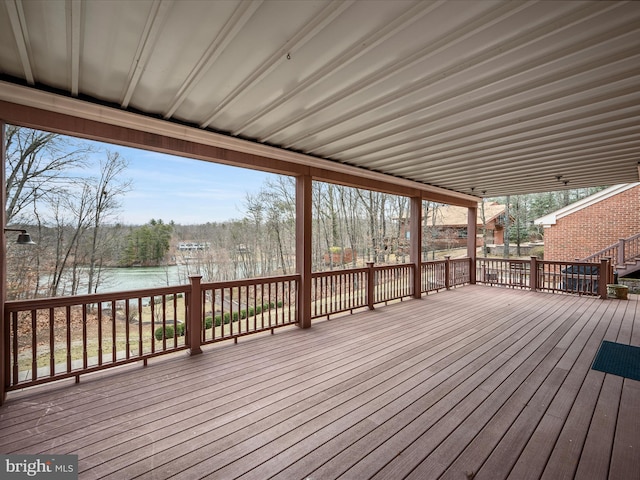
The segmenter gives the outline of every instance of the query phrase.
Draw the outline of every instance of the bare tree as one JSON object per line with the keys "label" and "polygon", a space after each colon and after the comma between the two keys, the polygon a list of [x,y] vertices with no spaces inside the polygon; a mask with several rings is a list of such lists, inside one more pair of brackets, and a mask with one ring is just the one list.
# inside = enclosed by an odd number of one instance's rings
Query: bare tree
{"label": "bare tree", "polygon": [[378,194],[370,190],[363,191],[358,188],[357,192],[360,200],[368,216],[368,226],[369,240],[367,247],[368,256],[369,261],[378,261],[378,257],[380,250],[378,219],[377,210],[378,203],[377,200]]}
{"label": "bare tree", "polygon": [[438,225],[438,217],[442,218],[442,213],[440,208],[441,204],[435,202],[427,201],[424,208],[423,236],[426,253],[425,261],[429,259],[428,251],[431,246],[431,260],[435,259],[435,252],[437,245],[436,239],[440,232],[440,228]]}
{"label": "bare tree", "polygon": [[[49,296],[56,296],[60,294],[64,294],[65,278],[69,265],[77,255],[80,239],[90,225],[91,215],[91,195],[89,186],[85,184],[80,190],[74,194],[69,190],[63,190],[51,196],[51,208],[53,215],[55,238],[54,254],[49,291]],[[69,295],[77,293],[79,282],[77,264],[73,263],[71,270],[70,289]]]}
{"label": "bare tree", "polygon": [[481,204],[481,213],[482,227],[483,249],[482,248],[483,253],[483,257],[487,257],[488,253],[487,238],[487,226],[485,208],[485,198],[483,198]]}
{"label": "bare tree", "polygon": [[394,204],[394,214],[397,219],[396,230],[395,255],[398,262],[404,263],[408,245],[406,238],[402,238],[403,232],[403,223],[405,218],[408,218],[409,202],[408,197],[396,196]]}
{"label": "bare tree", "polygon": [[88,155],[97,151],[92,144],[56,134],[15,126],[7,126],[6,145],[6,223],[19,221],[37,229],[39,245],[29,250],[30,261],[28,267],[31,274],[22,276],[30,279],[30,286],[22,285],[23,293],[14,292],[14,299],[25,294],[37,296],[41,290],[53,296],[63,293],[77,293],[80,286],[86,282],[89,293],[93,291],[100,277],[97,273],[102,262],[101,248],[106,246],[107,235],[102,235],[101,227],[111,214],[119,208],[118,197],[128,189],[128,183],[121,180],[121,175],[127,164],[116,154],[107,151],[107,160],[100,162],[100,171],[97,177],[87,177]]}
{"label": "bare tree", "polygon": [[272,194],[265,192],[263,193],[268,196],[263,197],[265,201],[267,220],[267,228],[274,240],[281,269],[284,274],[292,270],[294,265],[293,258],[295,250],[295,186],[291,177],[278,176],[276,182],[268,182]]}
{"label": "bare tree", "polygon": [[100,161],[100,174],[97,179],[89,181],[89,186],[92,191],[92,229],[89,258],[88,280],[87,293],[94,293],[98,284],[102,257],[100,253],[107,246],[99,243],[101,228],[106,220],[120,209],[120,197],[131,189],[131,181],[122,179],[122,175],[128,166],[128,162],[116,152],[106,151],[106,158]]}
{"label": "bare tree", "polygon": [[57,134],[20,127],[7,125],[6,130],[6,213],[6,222],[11,223],[27,208],[39,199],[51,194],[60,188],[60,183],[71,175],[71,170],[86,165],[86,156],[91,150],[89,144],[76,142],[69,138]]}
{"label": "bare tree", "polygon": [[342,187],[339,190],[340,204],[342,216],[344,223],[345,236],[346,236],[351,252],[352,262],[351,260],[352,266],[356,266],[356,256],[359,234],[359,208],[355,189],[352,188]]}
{"label": "bare tree", "polygon": [[261,241],[264,237],[265,221],[265,206],[263,202],[263,196],[260,194],[255,195],[247,194],[245,200],[245,207],[248,215],[245,217],[248,229],[245,242],[248,251],[257,255],[256,262],[258,263],[260,273],[270,271],[270,256],[264,249]]}
{"label": "bare tree", "polygon": [[338,236],[338,221],[335,209],[334,195],[335,185],[322,182],[314,182],[312,194],[313,194],[313,202],[314,216],[317,220],[317,223],[320,235],[324,241],[324,247],[323,249],[327,256],[329,267],[333,271],[334,265],[334,253],[341,253],[341,246]]}

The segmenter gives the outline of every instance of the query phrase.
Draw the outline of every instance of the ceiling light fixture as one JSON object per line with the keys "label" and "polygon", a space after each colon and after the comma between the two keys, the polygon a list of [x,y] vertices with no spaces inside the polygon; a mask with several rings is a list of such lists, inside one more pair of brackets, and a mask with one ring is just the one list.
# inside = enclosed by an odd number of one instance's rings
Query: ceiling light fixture
{"label": "ceiling light fixture", "polygon": [[29,234],[25,229],[4,228],[4,232],[12,231],[13,232],[20,232],[16,241],[17,244],[22,245],[34,245],[36,244],[31,238]]}

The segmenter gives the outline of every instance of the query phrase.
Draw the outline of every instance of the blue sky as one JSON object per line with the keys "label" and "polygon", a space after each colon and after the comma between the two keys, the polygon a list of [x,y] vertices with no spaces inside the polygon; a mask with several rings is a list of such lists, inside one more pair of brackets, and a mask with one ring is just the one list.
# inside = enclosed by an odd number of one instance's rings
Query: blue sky
{"label": "blue sky", "polygon": [[[161,219],[166,223],[172,220],[183,225],[238,219],[244,217],[244,204],[247,193],[258,194],[268,178],[275,178],[276,175],[254,170],[239,168],[142,150],[95,142],[90,142],[101,148],[117,152],[128,161],[129,166],[125,173],[125,177],[132,181],[132,188],[122,200],[122,207],[118,220],[125,224],[143,224],[152,219]],[[98,167],[100,158],[104,158],[105,153],[97,153],[92,164]]]}

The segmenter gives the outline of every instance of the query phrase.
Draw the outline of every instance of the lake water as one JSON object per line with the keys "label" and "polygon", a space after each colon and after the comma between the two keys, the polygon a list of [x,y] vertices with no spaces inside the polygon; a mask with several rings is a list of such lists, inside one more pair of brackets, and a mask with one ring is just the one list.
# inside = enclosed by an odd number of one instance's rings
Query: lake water
{"label": "lake water", "polygon": [[[175,266],[153,267],[103,268],[101,272],[101,278],[99,287],[96,293],[104,293],[153,288],[158,288],[179,285],[188,285],[190,282],[188,278],[190,274],[194,274],[194,268],[189,269],[187,265],[173,265]],[[86,293],[86,285],[83,290],[81,287],[79,294]],[[245,278],[239,270],[237,278]],[[68,289],[68,285],[65,285],[65,289]]]}
{"label": "lake water", "polygon": [[168,267],[145,267],[111,268],[103,269],[102,274],[103,279],[97,293],[104,293],[111,292],[161,287],[185,284],[189,283],[187,278],[185,269],[178,266],[170,266]]}

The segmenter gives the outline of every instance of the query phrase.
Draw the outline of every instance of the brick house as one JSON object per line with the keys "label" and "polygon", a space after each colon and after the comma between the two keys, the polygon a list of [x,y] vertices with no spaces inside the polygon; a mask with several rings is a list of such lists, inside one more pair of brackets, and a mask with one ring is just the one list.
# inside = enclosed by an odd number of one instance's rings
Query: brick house
{"label": "brick house", "polygon": [[584,258],[601,250],[623,239],[640,233],[640,182],[613,186],[533,221],[544,228],[545,259],[564,261]]}
{"label": "brick house", "polygon": [[[465,246],[467,241],[467,208],[450,205],[440,205],[435,208],[430,208],[426,213],[423,226],[425,239],[430,248],[447,249]],[[486,238],[487,244],[504,244],[504,230],[506,206],[493,202],[484,204],[485,223],[482,219],[482,205],[479,204],[477,212],[477,246],[484,246],[482,232],[486,221]]]}

